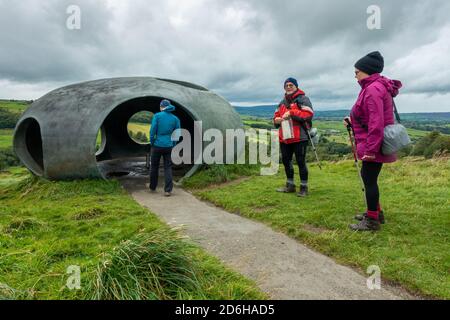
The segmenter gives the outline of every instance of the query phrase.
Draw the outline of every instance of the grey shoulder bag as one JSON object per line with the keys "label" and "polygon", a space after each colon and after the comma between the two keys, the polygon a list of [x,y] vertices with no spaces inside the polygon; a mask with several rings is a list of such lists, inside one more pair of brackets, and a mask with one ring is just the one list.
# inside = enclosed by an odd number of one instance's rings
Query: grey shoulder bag
{"label": "grey shoulder bag", "polygon": [[382,147],[382,151],[381,149],[383,155],[391,155],[397,152],[411,144],[411,141],[406,129],[401,123],[399,113],[398,113],[394,99],[393,100],[393,104],[396,123],[389,125],[384,128],[384,137]]}

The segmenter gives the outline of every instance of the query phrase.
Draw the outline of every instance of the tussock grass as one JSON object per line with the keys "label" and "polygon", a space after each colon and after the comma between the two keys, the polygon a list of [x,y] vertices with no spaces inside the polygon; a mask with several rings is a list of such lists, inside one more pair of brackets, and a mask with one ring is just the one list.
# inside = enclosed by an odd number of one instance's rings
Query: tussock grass
{"label": "tussock grass", "polygon": [[217,258],[208,255],[192,243],[188,238],[181,236],[177,229],[161,229],[148,234],[140,234],[129,240],[123,241],[120,245],[104,255],[102,260],[97,267],[94,278],[87,290],[88,294],[85,298],[97,300],[240,300],[254,300],[267,299],[267,296],[259,291],[253,282],[244,278],[240,275],[224,268]]}
{"label": "tussock grass", "polygon": [[132,239],[123,242],[109,254],[107,258],[99,267],[96,274],[94,299],[137,300],[164,300],[192,298],[192,293],[197,293],[197,298],[206,298],[202,291],[197,275],[199,267],[198,261],[193,260],[191,255],[186,254],[193,250],[192,246],[174,230],[160,230],[148,235],[141,234]]}

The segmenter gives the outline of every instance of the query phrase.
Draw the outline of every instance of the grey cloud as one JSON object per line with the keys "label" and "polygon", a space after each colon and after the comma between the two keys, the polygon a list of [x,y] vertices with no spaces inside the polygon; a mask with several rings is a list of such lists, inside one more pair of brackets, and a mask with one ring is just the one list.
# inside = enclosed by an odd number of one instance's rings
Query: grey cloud
{"label": "grey cloud", "polygon": [[[387,75],[404,81],[406,93],[450,93],[450,77],[435,71],[445,67],[450,51],[444,44],[448,41],[440,31],[450,25],[447,15],[450,10],[450,3],[445,0],[417,1],[398,1],[376,0],[382,11],[382,30],[369,31],[366,26],[366,9],[373,1],[363,0],[328,1],[322,0],[301,0],[286,2],[263,0],[234,1],[214,0],[169,2],[136,0],[130,1],[109,0],[43,1],[34,0],[14,1],[0,0],[0,40],[3,45],[0,49],[0,80],[26,84],[51,83],[67,83],[106,77],[144,75],[172,78],[194,82],[211,88],[231,101],[276,103],[282,95],[282,81],[289,76],[297,76],[303,87],[319,105],[348,105],[355,97],[359,89],[353,77],[353,64],[359,57],[373,50],[381,50],[385,57]],[[66,30],[65,23],[67,18],[66,9],[69,4],[78,4],[82,10],[82,29],[78,31]],[[431,54],[435,47],[445,46],[441,54]],[[426,57],[428,63],[417,64],[415,59]]]}
{"label": "grey cloud", "polygon": [[0,22],[0,41],[5,44],[0,51],[0,71],[3,78],[20,82],[33,81],[63,81],[81,79],[90,77],[92,68],[92,55],[108,38],[106,30],[94,21],[102,20],[107,21],[108,17],[104,5],[99,4],[95,5],[90,0],[78,1],[79,5],[84,8],[83,13],[84,17],[82,21],[86,25],[80,31],[72,32],[66,28],[66,8],[73,2],[52,0],[47,2],[35,1],[22,1],[18,2],[4,1],[0,2],[1,17]]}

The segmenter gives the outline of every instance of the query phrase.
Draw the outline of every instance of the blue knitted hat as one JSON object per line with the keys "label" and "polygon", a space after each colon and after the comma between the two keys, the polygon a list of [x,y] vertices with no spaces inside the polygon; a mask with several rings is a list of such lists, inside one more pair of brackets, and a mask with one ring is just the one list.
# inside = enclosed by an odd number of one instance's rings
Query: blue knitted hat
{"label": "blue knitted hat", "polygon": [[284,86],[286,86],[286,84],[290,82],[291,83],[293,83],[298,89],[298,83],[296,79],[291,77],[285,80],[287,81],[284,82]]}

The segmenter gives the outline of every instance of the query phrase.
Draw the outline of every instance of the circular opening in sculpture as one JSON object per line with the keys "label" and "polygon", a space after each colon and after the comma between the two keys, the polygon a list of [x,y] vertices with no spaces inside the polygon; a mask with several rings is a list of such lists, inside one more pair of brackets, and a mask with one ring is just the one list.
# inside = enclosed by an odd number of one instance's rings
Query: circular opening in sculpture
{"label": "circular opening in sculpture", "polygon": [[[151,147],[149,141],[151,119],[155,113],[160,112],[160,102],[166,98],[162,97],[149,96],[151,97],[140,97],[128,100],[118,105],[110,111],[104,120],[101,127],[103,128],[102,141],[106,141],[104,147],[96,153],[97,165],[102,176],[108,178],[111,172],[130,172],[129,177],[137,177],[148,176],[149,172]],[[191,133],[191,139],[194,139],[194,117],[189,113],[187,109],[175,101],[171,101],[176,108],[174,113],[180,120],[181,127]],[[173,168],[174,177],[182,177],[194,167],[194,143],[192,140],[191,161],[189,164],[174,165]]]}
{"label": "circular opening in sculpture", "polygon": [[14,140],[14,145],[15,151],[26,167],[38,176],[42,176],[44,172],[44,163],[41,130],[40,126],[37,120],[33,118],[27,118],[20,123],[17,128]]}
{"label": "circular opening in sculpture", "polygon": [[127,129],[128,129],[128,133],[131,139],[135,142],[139,144],[150,144],[150,137],[149,135],[151,122],[154,114],[148,111],[142,111],[133,115],[128,122]]}

